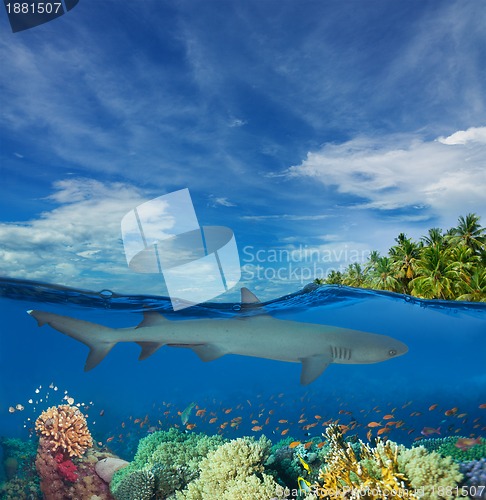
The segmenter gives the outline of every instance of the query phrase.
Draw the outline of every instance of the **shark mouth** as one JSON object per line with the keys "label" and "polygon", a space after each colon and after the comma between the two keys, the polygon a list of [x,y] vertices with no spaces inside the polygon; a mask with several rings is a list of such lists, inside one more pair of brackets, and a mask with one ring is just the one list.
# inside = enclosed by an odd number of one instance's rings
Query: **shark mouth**
{"label": "shark mouth", "polygon": [[343,347],[331,346],[330,348],[331,352],[331,356],[333,360],[350,360],[351,358],[352,353],[351,349]]}

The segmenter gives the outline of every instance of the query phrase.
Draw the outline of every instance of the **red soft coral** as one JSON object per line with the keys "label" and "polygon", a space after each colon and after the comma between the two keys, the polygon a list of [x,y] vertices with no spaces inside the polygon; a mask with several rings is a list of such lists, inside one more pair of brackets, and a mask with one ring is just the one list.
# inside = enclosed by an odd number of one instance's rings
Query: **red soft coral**
{"label": "red soft coral", "polygon": [[78,479],[78,475],[76,474],[77,468],[74,464],[70,459],[64,459],[63,453],[58,453],[54,456],[57,463],[57,469],[60,474],[62,478],[74,483]]}

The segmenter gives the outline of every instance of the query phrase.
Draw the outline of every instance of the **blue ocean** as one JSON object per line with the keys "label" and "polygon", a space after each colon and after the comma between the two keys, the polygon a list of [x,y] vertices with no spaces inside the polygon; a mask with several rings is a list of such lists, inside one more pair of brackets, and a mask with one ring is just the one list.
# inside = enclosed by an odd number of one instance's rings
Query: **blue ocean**
{"label": "blue ocean", "polygon": [[[2,278],[0,282],[2,328],[1,345],[0,427],[2,437],[36,441],[34,422],[41,412],[52,406],[69,403],[82,409],[96,445],[127,461],[133,460],[141,439],[171,429],[181,433],[201,433],[230,440],[247,436],[268,438],[274,445],[283,439],[302,444],[324,442],[326,426],[337,425],[348,435],[366,442],[381,437],[409,447],[429,438],[486,437],[486,304],[424,300],[393,293],[337,286],[318,286],[310,284],[295,293],[257,304],[225,303],[207,303],[174,312],[168,298],[160,296],[127,296],[108,290],[82,290],[38,282]],[[224,319],[229,323],[264,314],[285,321],[319,324],[389,336],[405,344],[409,352],[396,358],[372,364],[331,364],[320,377],[306,387],[299,384],[301,364],[276,361],[229,354],[210,362],[202,362],[190,349],[163,347],[144,361],[137,361],[141,348],[134,343],[118,343],[100,364],[86,373],[83,369],[88,351],[86,346],[46,325],[40,328],[27,311],[34,309],[68,316],[113,328],[133,327],[141,322],[144,311],[153,310],[174,321],[201,319]],[[180,417],[187,408],[190,414],[185,423]]]}

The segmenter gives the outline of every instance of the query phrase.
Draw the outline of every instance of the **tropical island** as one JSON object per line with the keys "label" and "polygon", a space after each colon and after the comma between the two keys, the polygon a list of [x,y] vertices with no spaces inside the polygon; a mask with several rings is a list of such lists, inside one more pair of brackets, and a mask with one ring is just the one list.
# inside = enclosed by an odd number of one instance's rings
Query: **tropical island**
{"label": "tropical island", "polygon": [[340,285],[390,291],[415,296],[419,298],[486,302],[486,228],[481,227],[479,215],[471,213],[458,218],[458,225],[445,231],[439,228],[431,228],[426,236],[421,237],[419,241],[414,241],[401,232],[396,239],[396,244],[390,248],[387,255],[382,256],[376,251],[371,252],[367,262],[362,264],[356,262],[349,265],[344,272],[332,270],[325,279],[317,279],[313,282],[317,284]]}

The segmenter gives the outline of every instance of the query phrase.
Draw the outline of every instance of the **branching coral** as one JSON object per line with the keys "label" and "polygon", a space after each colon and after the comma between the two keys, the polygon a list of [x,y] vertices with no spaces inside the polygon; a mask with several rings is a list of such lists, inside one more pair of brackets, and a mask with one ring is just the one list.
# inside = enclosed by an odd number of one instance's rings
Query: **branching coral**
{"label": "branching coral", "polygon": [[394,498],[405,498],[412,499],[416,498],[410,488],[410,482],[404,474],[399,471],[398,460],[398,446],[389,441],[384,444],[378,439],[375,449],[360,441],[359,457],[351,444],[345,441],[338,425],[331,425],[326,429],[326,434],[330,442],[330,450],[326,458],[328,463],[325,468],[320,471],[320,484],[315,484],[313,488],[319,499],[350,498],[360,498],[368,500],[378,500],[393,495]]}
{"label": "branching coral", "polygon": [[461,492],[457,491],[456,487],[463,477],[460,472],[459,465],[453,462],[452,457],[442,457],[436,452],[429,452],[423,447],[417,447],[410,449],[401,449],[398,460],[400,469],[410,478],[412,487],[420,491],[420,498],[425,500],[450,499],[460,496]]}
{"label": "branching coral", "polygon": [[69,457],[81,457],[87,448],[89,448],[93,443],[91,435],[88,429],[86,420],[79,408],[68,405],[61,405],[56,407],[50,407],[41,414],[36,421],[35,428],[38,434],[46,439],[46,444],[52,452],[66,453]]}
{"label": "branching coral", "polygon": [[271,476],[264,473],[264,464],[269,455],[271,442],[262,435],[259,441],[249,438],[240,438],[220,446],[217,450],[210,452],[200,465],[200,477],[189,484],[186,490],[176,493],[176,499],[181,500],[212,500],[216,498],[223,500],[268,500],[272,498],[279,498],[279,493],[282,489]]}

